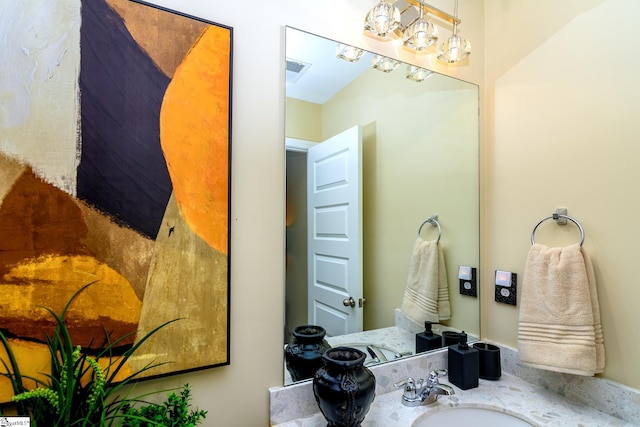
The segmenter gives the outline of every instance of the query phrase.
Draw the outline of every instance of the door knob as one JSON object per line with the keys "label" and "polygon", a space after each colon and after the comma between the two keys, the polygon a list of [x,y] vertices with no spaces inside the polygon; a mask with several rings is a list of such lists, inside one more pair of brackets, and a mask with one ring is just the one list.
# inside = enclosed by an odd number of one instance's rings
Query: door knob
{"label": "door knob", "polygon": [[355,307],[356,303],[353,297],[349,297],[348,299],[344,299],[343,301],[343,305],[347,307]]}

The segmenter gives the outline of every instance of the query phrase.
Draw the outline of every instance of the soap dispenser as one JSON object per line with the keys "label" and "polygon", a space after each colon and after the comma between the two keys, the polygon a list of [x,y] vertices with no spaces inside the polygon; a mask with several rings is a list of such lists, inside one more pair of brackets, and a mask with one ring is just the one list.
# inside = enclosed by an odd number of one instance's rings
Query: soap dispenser
{"label": "soap dispenser", "polygon": [[440,335],[433,333],[432,328],[432,322],[428,321],[425,321],[425,331],[416,334],[415,338],[416,348],[416,353],[420,353],[426,351],[442,347],[442,339]]}
{"label": "soap dispenser", "polygon": [[449,381],[461,389],[465,390],[478,387],[479,381],[479,353],[477,349],[470,347],[467,343],[467,335],[463,330],[460,334],[458,345],[452,345],[448,347],[448,373]]}

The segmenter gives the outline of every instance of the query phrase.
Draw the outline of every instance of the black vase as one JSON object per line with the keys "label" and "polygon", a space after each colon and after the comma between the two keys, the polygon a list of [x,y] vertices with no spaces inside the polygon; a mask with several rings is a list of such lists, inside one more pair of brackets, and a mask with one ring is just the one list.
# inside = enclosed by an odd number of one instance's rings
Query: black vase
{"label": "black vase", "polygon": [[287,369],[291,375],[293,381],[299,381],[312,378],[317,370],[323,366],[322,359],[323,353],[331,347],[324,338],[327,331],[320,326],[312,325],[303,325],[295,328],[292,333],[294,339],[285,347],[285,360]]}
{"label": "black vase", "polygon": [[347,347],[335,347],[325,352],[322,358],[324,366],[315,373],[313,381],[313,390],[316,401],[322,413],[328,422],[328,427],[356,427],[361,425],[375,397],[375,376],[364,364],[366,356],[362,351]]}

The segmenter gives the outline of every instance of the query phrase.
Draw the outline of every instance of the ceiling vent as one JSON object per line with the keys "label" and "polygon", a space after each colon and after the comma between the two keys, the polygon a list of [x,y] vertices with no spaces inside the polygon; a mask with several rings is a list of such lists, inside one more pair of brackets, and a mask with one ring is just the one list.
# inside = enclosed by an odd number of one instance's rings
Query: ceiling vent
{"label": "ceiling vent", "polygon": [[286,81],[289,83],[293,83],[297,82],[300,78],[309,68],[311,64],[296,60],[288,58],[286,60]]}

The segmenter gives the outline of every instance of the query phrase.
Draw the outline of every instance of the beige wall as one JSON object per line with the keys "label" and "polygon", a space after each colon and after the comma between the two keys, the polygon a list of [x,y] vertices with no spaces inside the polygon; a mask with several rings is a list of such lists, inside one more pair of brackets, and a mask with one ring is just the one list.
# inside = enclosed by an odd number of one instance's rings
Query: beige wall
{"label": "beige wall", "polygon": [[[640,370],[637,363],[640,354],[638,254],[640,193],[636,187],[640,181],[639,157],[640,109],[637,103],[640,94],[639,59],[640,35],[634,20],[640,12],[640,3],[633,0],[581,1],[485,0],[486,56],[486,109],[488,119],[484,171],[484,233],[482,237],[483,283],[490,285],[492,271],[497,268],[517,272],[521,277],[530,243],[530,233],[538,220],[549,215],[558,207],[567,207],[569,214],[579,220],[586,232],[585,249],[591,256],[595,267],[607,359],[604,377],[635,387],[640,387]],[[513,346],[517,344],[518,308],[495,304],[486,294],[483,299],[483,336]],[[579,240],[579,232],[571,225],[561,229],[550,221],[536,236],[536,242],[562,246]]]}
{"label": "beige wall", "polygon": [[285,134],[286,137],[316,142],[321,142],[323,138],[322,135],[322,105],[303,101],[291,98],[286,98],[286,122],[287,126]]}

